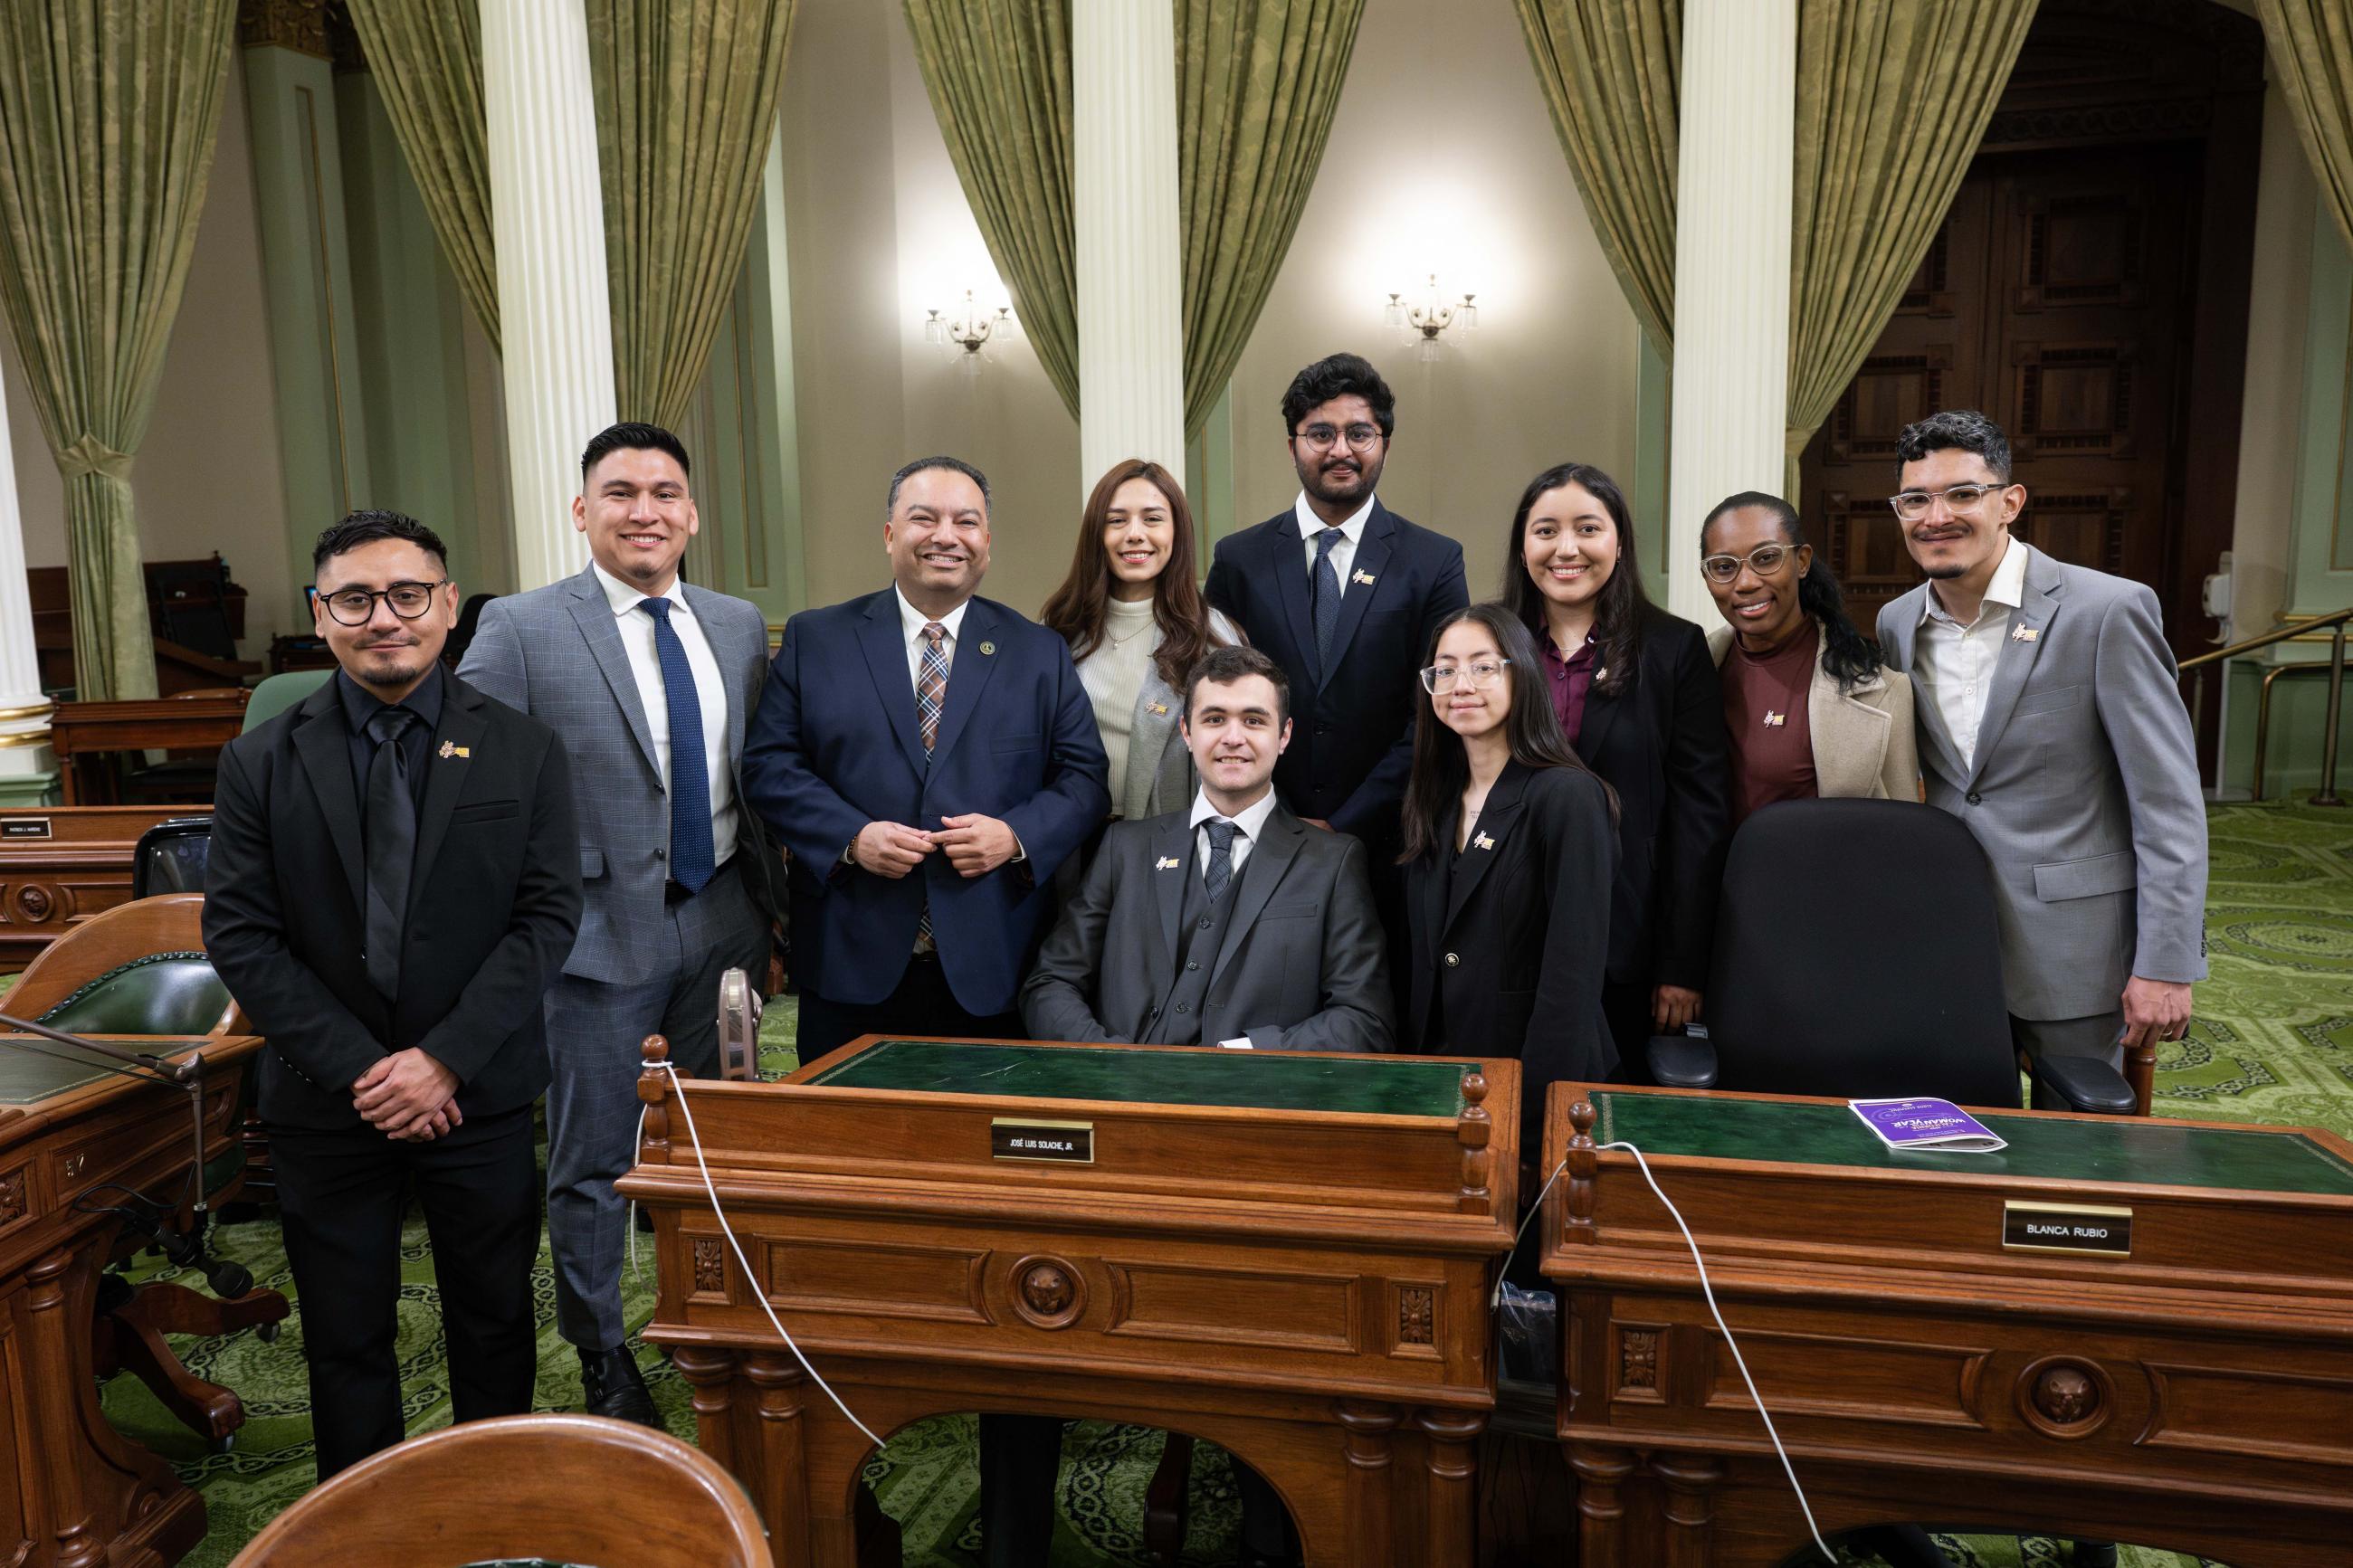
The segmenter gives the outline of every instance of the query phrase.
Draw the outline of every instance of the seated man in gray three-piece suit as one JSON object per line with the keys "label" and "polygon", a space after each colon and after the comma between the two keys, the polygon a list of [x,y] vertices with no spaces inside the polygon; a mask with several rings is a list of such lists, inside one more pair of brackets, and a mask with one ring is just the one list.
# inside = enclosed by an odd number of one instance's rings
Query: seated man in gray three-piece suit
{"label": "seated man in gray three-piece suit", "polygon": [[577,940],[545,1004],[553,1079],[548,1094],[548,1215],[560,1334],[578,1350],[588,1412],[660,1426],[650,1395],[627,1345],[619,1286],[627,1220],[613,1182],[634,1163],[639,1044],[649,1033],[664,1033],[681,1072],[715,1076],[718,984],[727,967],[742,967],[764,989],[768,971],[775,862],[756,814],[742,806],[742,742],[767,668],[765,616],[749,602],[680,582],[678,564],[698,525],[683,446],[667,429],[623,423],[597,434],[585,449],[574,523],[587,538],[592,563],[575,577],[487,604],[459,673],[481,690],[553,727],[570,755],[586,905]]}
{"label": "seated man in gray three-piece suit", "polygon": [[[1193,667],[1184,695],[1183,731],[1201,782],[1190,809],[1110,826],[1075,898],[1054,927],[1021,991],[1022,1019],[1035,1038],[1301,1050],[1384,1051],[1392,1048],[1394,1018],[1383,929],[1374,908],[1364,846],[1347,834],[1309,830],[1272,794],[1272,767],[1290,738],[1289,689],[1282,668],[1255,648],[1216,647]],[[1036,1554],[997,1560],[1043,1562],[1050,1528],[1059,1427],[1049,1418],[1018,1418],[1033,1426],[1028,1443],[994,1445],[984,1464],[984,1505],[993,1531],[1019,1530]],[[1237,1461],[1246,1563],[1289,1563],[1297,1551],[1280,1499],[1261,1479]]]}
{"label": "seated man in gray three-piece suit", "polygon": [[[1985,850],[1995,879],[2007,1004],[2017,1044],[2033,1055],[2097,1057],[2121,1068],[2125,1047],[2182,1037],[2191,1013],[2191,984],[2207,973],[2201,937],[2209,844],[2192,738],[2155,595],[2142,584],[2059,562],[2010,535],[2027,492],[2011,479],[2011,452],[2003,432],[1981,413],[1937,413],[1900,434],[1900,492],[1893,499],[1908,550],[1930,580],[1883,607],[1876,629],[1890,667],[1911,677],[1928,802],[1966,823]],[[2036,1104],[2060,1104],[2037,1080]],[[1934,900],[1933,888],[1898,895]]]}

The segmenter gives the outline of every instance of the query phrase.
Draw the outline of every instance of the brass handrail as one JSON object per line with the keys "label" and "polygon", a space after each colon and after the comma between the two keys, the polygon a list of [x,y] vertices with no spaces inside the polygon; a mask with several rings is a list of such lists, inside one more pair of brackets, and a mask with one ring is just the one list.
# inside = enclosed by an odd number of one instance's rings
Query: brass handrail
{"label": "brass handrail", "polygon": [[[2325,720],[2320,785],[2309,803],[2316,806],[2340,806],[2343,803],[2335,790],[2348,622],[2353,622],[2353,607],[2349,607],[2181,661],[2179,670],[2194,677],[2189,704],[2194,750],[2201,731],[2207,666],[2323,628],[2333,627],[2330,656],[2325,667],[2318,663],[2279,665],[2265,673],[2259,694],[2252,795],[2256,801],[2263,798],[2273,683],[2282,675],[2327,668],[2330,677]],[[2221,788],[2222,745],[2217,742],[2217,788]]]}

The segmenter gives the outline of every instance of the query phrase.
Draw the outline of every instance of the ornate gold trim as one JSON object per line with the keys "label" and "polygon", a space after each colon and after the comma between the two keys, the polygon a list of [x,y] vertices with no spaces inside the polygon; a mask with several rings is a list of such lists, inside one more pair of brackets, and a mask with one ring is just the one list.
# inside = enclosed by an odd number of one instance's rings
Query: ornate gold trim
{"label": "ornate gold trim", "polygon": [[45,730],[0,736],[0,749],[30,747],[47,745],[52,742],[49,730]]}
{"label": "ornate gold trim", "polygon": [[14,708],[0,708],[0,723],[37,717],[53,711],[56,706],[55,701],[45,699],[37,703]]}

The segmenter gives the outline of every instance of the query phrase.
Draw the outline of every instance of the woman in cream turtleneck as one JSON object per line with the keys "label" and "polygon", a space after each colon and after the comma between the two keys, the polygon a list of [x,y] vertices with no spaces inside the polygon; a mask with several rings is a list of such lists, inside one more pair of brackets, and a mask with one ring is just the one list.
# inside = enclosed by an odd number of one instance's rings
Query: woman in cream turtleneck
{"label": "woman in cream turtleneck", "polygon": [[1139,458],[1115,464],[1095,486],[1085,507],[1071,572],[1044,605],[1039,619],[1067,641],[1092,705],[1108,760],[1113,816],[1127,818],[1149,817],[1189,806],[1197,786],[1191,760],[1179,731],[1185,678],[1191,665],[1212,647],[1243,642],[1236,627],[1205,603],[1195,570],[1194,524],[1181,488],[1162,466]]}

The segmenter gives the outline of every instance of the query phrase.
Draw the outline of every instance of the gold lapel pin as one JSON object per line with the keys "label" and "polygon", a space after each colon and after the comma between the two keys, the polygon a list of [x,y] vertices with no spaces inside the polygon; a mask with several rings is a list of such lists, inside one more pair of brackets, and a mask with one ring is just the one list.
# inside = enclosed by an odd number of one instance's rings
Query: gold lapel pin
{"label": "gold lapel pin", "polygon": [[979,652],[985,656],[992,656],[996,650],[993,641],[984,640],[979,645]]}
{"label": "gold lapel pin", "polygon": [[445,741],[439,748],[438,755],[445,760],[453,756],[459,758],[470,758],[470,754],[469,748],[457,745],[453,742]]}
{"label": "gold lapel pin", "polygon": [[1377,579],[1374,574],[1357,569],[1352,574],[1351,582],[1355,584],[1368,585],[1374,584]]}
{"label": "gold lapel pin", "polygon": [[1786,714],[1769,710],[1764,716],[1762,722],[1765,727],[1784,727],[1786,723]]}
{"label": "gold lapel pin", "polygon": [[2027,625],[2020,625],[2013,629],[2011,636],[2013,640],[2030,643],[2036,641],[2039,637],[2039,628]]}
{"label": "gold lapel pin", "polygon": [[1180,868],[1181,860],[1177,858],[1161,858],[1155,861],[1155,869],[1164,870]]}
{"label": "gold lapel pin", "polygon": [[1492,850],[1494,847],[1494,842],[1483,830],[1476,834],[1473,840],[1474,846],[1482,850]]}
{"label": "gold lapel pin", "polygon": [[1150,705],[1151,710],[1155,715],[1166,715],[1169,710],[1168,704],[1155,701]]}

